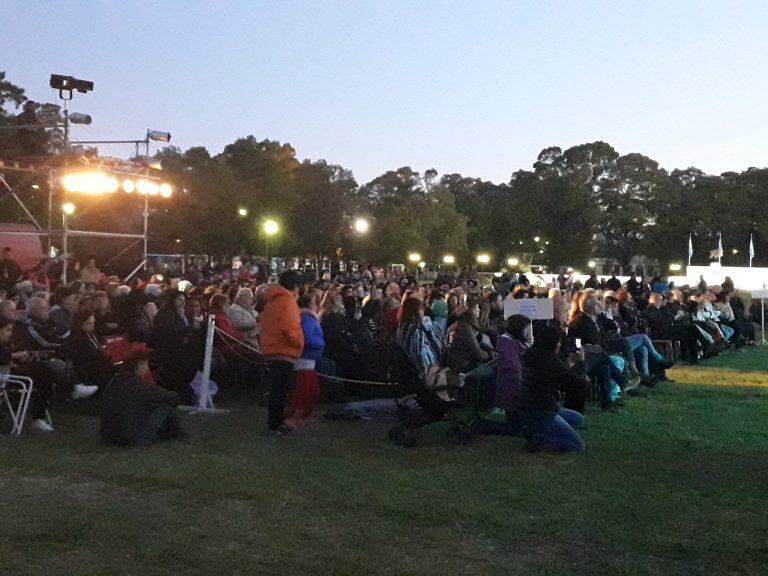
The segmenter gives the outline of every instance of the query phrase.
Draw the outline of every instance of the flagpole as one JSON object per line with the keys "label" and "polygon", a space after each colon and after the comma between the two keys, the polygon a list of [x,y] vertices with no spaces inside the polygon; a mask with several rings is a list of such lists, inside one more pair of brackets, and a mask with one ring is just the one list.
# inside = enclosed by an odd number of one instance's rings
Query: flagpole
{"label": "flagpole", "polygon": [[718,256],[718,263],[720,266],[721,262],[723,253],[722,244],[722,235],[720,232],[719,235]]}
{"label": "flagpole", "polygon": [[688,267],[692,266],[691,265],[692,249],[692,235],[693,234],[689,233],[688,254]]}
{"label": "flagpole", "polygon": [[749,256],[749,266],[751,269],[752,265],[752,262],[754,255],[753,234],[750,234]]}

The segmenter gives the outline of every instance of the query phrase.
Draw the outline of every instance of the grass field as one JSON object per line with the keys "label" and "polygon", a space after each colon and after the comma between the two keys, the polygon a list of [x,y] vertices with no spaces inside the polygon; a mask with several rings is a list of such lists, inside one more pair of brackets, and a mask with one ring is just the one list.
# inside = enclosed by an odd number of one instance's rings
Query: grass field
{"label": "grass field", "polygon": [[443,575],[456,574],[708,574],[768,574],[768,350],[753,349],[718,359],[701,368],[677,368],[670,373],[679,383],[662,385],[645,398],[630,398],[621,415],[587,412],[586,454],[569,456],[524,453],[520,439],[482,438],[469,447],[457,447],[444,438],[440,426],[432,427],[417,449],[402,450],[387,443],[385,426],[323,421],[285,439],[266,435],[263,410],[240,402],[226,415],[183,417],[190,439],[141,451],[105,448],[98,440],[96,418],[64,414],[57,416],[55,435],[0,439],[0,573],[12,575],[235,574]]}

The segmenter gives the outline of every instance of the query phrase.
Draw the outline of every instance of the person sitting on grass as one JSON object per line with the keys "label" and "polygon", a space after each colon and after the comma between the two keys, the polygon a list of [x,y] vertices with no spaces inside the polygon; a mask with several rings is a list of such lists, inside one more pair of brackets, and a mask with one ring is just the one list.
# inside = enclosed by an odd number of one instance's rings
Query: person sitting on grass
{"label": "person sitting on grass", "polygon": [[535,452],[548,448],[560,453],[585,451],[585,445],[576,430],[583,423],[583,417],[577,411],[559,407],[560,389],[575,389],[582,385],[580,376],[565,365],[558,355],[562,333],[560,329],[549,326],[537,333],[533,345],[524,356],[524,375],[519,407],[519,415],[522,428],[522,434],[526,439],[526,451]]}
{"label": "person sitting on grass", "polygon": [[127,355],[121,369],[110,381],[102,395],[101,416],[101,435],[103,440],[109,444],[120,446],[147,446],[159,441],[178,438],[183,435],[176,413],[176,408],[180,403],[179,395],[150,382],[145,379],[148,372],[149,353],[145,351],[133,351]]}

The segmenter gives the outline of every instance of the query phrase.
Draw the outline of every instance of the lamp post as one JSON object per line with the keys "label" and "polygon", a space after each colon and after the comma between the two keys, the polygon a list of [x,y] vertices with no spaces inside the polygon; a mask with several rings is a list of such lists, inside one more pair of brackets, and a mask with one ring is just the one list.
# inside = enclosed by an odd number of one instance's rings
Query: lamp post
{"label": "lamp post", "polygon": [[271,273],[271,263],[269,257],[269,243],[270,237],[277,233],[279,230],[279,226],[277,222],[273,220],[269,219],[264,222],[263,227],[264,232],[266,236],[266,256],[268,268]]}

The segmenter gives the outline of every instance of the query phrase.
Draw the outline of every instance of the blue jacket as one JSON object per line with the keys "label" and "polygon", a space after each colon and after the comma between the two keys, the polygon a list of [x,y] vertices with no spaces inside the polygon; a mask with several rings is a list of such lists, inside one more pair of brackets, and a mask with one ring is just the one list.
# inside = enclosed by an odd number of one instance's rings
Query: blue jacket
{"label": "blue jacket", "polygon": [[321,326],[318,319],[314,313],[309,310],[303,309],[300,312],[301,326],[304,338],[304,347],[300,358],[317,361],[321,359],[325,347],[325,343]]}

